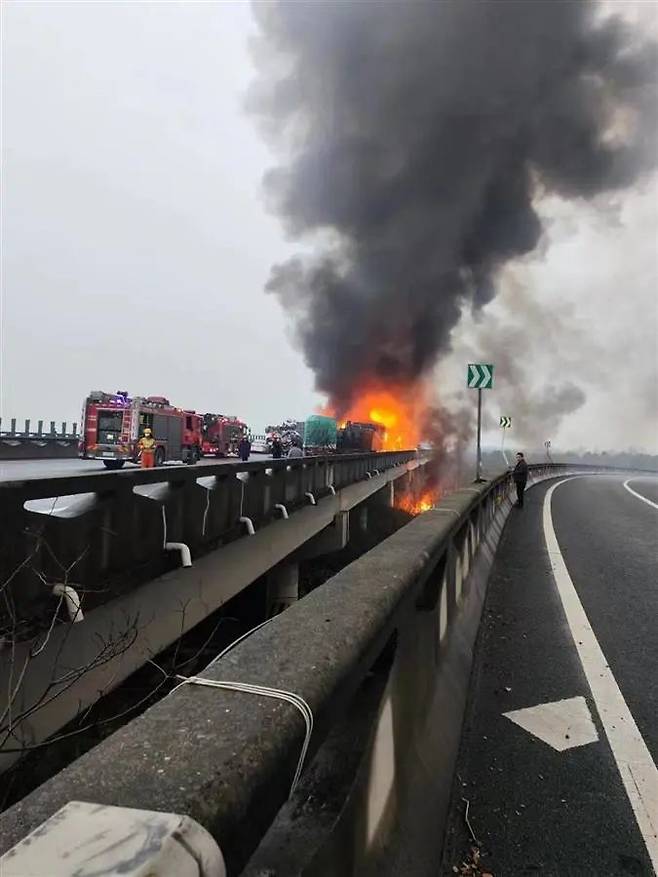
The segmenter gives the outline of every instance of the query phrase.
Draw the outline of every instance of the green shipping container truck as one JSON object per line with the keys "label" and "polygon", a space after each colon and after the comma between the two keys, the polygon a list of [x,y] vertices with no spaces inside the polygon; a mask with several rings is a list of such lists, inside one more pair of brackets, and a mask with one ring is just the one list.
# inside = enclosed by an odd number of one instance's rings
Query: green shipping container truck
{"label": "green shipping container truck", "polygon": [[337,436],[337,422],[335,418],[322,415],[311,415],[306,420],[304,426],[304,449],[306,453],[328,453],[336,450]]}

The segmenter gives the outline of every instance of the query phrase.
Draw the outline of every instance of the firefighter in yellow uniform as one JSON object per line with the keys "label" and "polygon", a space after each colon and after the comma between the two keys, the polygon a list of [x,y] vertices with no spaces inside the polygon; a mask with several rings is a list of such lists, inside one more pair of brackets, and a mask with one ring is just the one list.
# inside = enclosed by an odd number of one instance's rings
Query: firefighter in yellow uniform
{"label": "firefighter in yellow uniform", "polygon": [[150,428],[146,427],[144,430],[143,436],[138,440],[138,447],[141,453],[141,468],[153,468],[155,464],[155,451],[156,443]]}

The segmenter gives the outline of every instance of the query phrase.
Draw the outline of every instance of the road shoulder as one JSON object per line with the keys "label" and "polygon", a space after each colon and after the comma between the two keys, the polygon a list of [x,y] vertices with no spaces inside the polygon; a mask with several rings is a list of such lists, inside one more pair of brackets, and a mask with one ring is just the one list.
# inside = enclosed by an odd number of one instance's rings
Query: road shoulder
{"label": "road shoulder", "polygon": [[[542,532],[542,504],[550,482],[528,491],[525,510],[510,515],[493,568],[479,634],[445,843],[441,874],[457,874],[473,845],[471,829],[480,843],[481,870],[461,870],[466,874],[491,873],[498,877],[528,874],[559,875],[652,874],[651,867],[579,661],[552,578]],[[542,705],[577,699],[589,715],[598,740],[559,751],[503,714]],[[560,745],[572,746],[568,727]],[[465,820],[466,801],[468,802],[470,829]],[[550,707],[556,715],[566,707]]]}

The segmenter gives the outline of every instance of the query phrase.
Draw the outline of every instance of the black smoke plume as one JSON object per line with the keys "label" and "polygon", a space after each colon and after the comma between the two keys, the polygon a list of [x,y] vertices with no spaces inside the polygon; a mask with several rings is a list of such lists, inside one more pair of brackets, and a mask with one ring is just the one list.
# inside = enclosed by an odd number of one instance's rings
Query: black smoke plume
{"label": "black smoke plume", "polygon": [[496,272],[505,262],[534,249],[543,232],[532,202],[546,190],[575,200],[629,185],[654,163],[656,46],[615,17],[601,18],[599,6],[586,0],[517,2],[477,0],[390,2],[269,2],[253,6],[262,33],[254,51],[261,73],[251,101],[267,133],[280,150],[283,164],[267,173],[265,190],[292,237],[311,236],[314,255],[300,256],[274,268],[268,286],[292,314],[307,363],[315,371],[317,387],[340,406],[348,404],[354,388],[369,383],[406,382],[426,373],[449,344],[449,336],[464,307],[479,308],[494,296]]}

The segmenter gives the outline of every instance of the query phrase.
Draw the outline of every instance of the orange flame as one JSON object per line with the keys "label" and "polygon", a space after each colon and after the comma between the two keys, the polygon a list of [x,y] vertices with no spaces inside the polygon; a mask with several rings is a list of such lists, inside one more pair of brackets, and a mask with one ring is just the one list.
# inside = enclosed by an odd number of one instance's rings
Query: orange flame
{"label": "orange flame", "polygon": [[[427,408],[427,392],[422,384],[406,386],[391,386],[384,388],[376,388],[368,387],[357,393],[354,400],[347,410],[340,410],[341,424],[347,421],[376,423],[384,427],[383,450],[406,450],[416,448],[421,438],[423,416]],[[330,404],[325,408],[325,413],[336,416],[336,408]]]}
{"label": "orange flame", "polygon": [[400,498],[396,503],[396,507],[414,516],[434,508],[440,497],[440,492],[435,489],[425,491],[418,498],[408,494]]}

